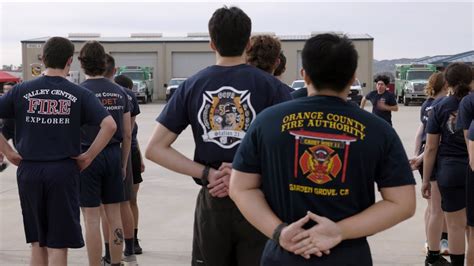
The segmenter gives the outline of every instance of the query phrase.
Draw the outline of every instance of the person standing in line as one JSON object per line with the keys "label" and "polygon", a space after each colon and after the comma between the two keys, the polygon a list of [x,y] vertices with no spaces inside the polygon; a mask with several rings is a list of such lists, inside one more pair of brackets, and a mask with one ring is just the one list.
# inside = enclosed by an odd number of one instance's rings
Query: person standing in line
{"label": "person standing in line", "polygon": [[[426,143],[426,126],[429,116],[435,105],[441,101],[446,96],[448,91],[444,77],[444,73],[438,72],[431,75],[425,90],[428,97],[422,105],[420,111],[420,120],[421,122],[416,134],[415,143],[415,156],[409,160],[413,170],[419,170],[421,178],[423,178],[423,154]],[[427,200],[428,204],[426,209],[424,218],[425,223],[426,247],[426,253],[428,250],[428,242],[431,242],[431,246],[435,246],[439,240],[440,252],[442,255],[449,255],[449,249],[446,225],[444,215],[441,208],[441,196],[437,184],[434,170],[430,178],[431,188],[431,197]],[[438,239],[441,234],[441,240]]]}
{"label": "person standing in line", "polygon": [[[422,196],[428,199],[431,195],[431,184],[429,180],[433,172],[436,162],[436,180],[441,196],[441,207],[445,214],[449,237],[448,241],[450,250],[451,266],[464,265],[465,253],[466,213],[466,171],[468,164],[468,153],[462,130],[456,127],[459,104],[464,96],[468,95],[470,88],[468,84],[471,79],[471,70],[467,65],[460,63],[453,63],[448,66],[444,72],[444,76],[452,94],[444,99],[434,107],[427,124],[427,138],[423,161],[423,175]],[[425,261],[425,265],[438,265],[441,258],[438,243],[433,246],[429,244],[429,250]]]}
{"label": "person standing in line", "polygon": [[[68,248],[80,248],[84,246],[80,222],[79,199],[79,172],[86,169],[111,139],[116,129],[116,124],[110,115],[90,91],[70,82],[65,78],[73,61],[74,45],[69,40],[61,37],[52,37],[44,44],[42,60],[46,68],[45,75],[17,85],[0,98],[0,118],[13,119],[16,126],[15,132],[17,153],[7,142],[3,134],[0,134],[0,152],[4,153],[10,162],[18,166],[17,179],[25,232],[26,242],[32,244],[30,265],[45,265],[66,266]],[[90,146],[81,153],[80,138],[80,126],[87,125],[96,126],[99,133],[93,138]]]}
{"label": "person standing in line", "polygon": [[[135,223],[131,207],[130,200],[132,195],[133,183],[131,153],[131,151],[127,163],[127,168],[126,175],[123,181],[124,193],[124,198],[122,202],[120,202],[120,213],[121,213],[125,245],[123,262],[136,262],[134,243],[134,233]],[[102,232],[103,232],[104,240],[105,256],[101,258],[104,262],[110,264],[110,256],[109,233],[110,230],[103,206],[101,206]],[[127,96],[131,118],[131,129],[134,126],[136,117],[140,112],[138,102],[133,92],[127,89],[120,84],[117,85],[122,86],[123,90]],[[113,78],[116,72],[114,58],[110,55],[106,53],[106,69],[104,73],[104,78],[108,79],[114,82]]]}
{"label": "person standing in line", "polygon": [[397,112],[399,108],[394,94],[387,90],[387,86],[390,82],[390,78],[384,75],[378,75],[375,79],[376,86],[376,90],[372,91],[363,98],[361,102],[360,107],[362,109],[364,108],[367,100],[369,100],[372,104],[372,113],[373,113],[389,123],[392,126],[391,112]]}
{"label": "person standing in line", "polygon": [[[260,69],[272,75],[276,76],[274,73],[281,63],[280,58],[281,53],[282,55],[281,47],[281,43],[279,39],[270,35],[255,35],[250,38],[250,47],[246,49],[246,53],[247,63]],[[289,93],[294,92],[293,88],[290,87],[284,84]]]}
{"label": "person standing in line", "polygon": [[[212,266],[232,265],[251,266],[260,264],[260,258],[266,238],[245,220],[228,195],[229,176],[228,171],[237,148],[257,114],[267,107],[291,99],[283,83],[271,75],[245,63],[245,50],[248,46],[251,30],[251,19],[238,7],[224,7],[216,10],[210,19],[208,26],[211,39],[210,46],[216,53],[216,65],[205,68],[182,83],[176,91],[157,119],[158,124],[153,132],[145,153],[146,158],[176,172],[194,177],[195,182],[202,186],[198,196],[195,211],[192,262],[193,266],[205,265]],[[191,125],[196,146],[194,160],[190,160],[171,146],[187,125]],[[223,129],[231,116],[235,118],[236,126],[228,129]]]}
{"label": "person standing in line", "polygon": [[[474,265],[474,244],[469,244],[474,242],[474,171],[473,173],[474,165],[474,127],[473,123],[474,117],[474,95],[472,92],[474,89],[474,69],[471,69],[471,76],[470,89],[471,93],[463,98],[459,105],[459,109],[457,123],[457,128],[463,130],[465,141],[468,148],[469,162],[469,166],[467,167],[466,188],[466,211],[468,230],[468,246],[466,254],[466,261],[467,265]],[[467,90],[467,84],[469,84],[468,74],[466,73],[462,76],[465,76],[459,82],[458,86],[462,86]]]}
{"label": "person standing in line", "polygon": [[279,63],[276,69],[275,69],[273,74],[277,79],[282,80],[282,76],[286,71],[286,62],[287,60],[285,55],[284,54],[283,49],[280,53],[279,58]]}
{"label": "person standing in line", "polygon": [[[130,150],[131,157],[133,180],[133,187],[132,194],[130,200],[130,204],[134,219],[135,228],[134,229],[134,254],[142,254],[142,249],[139,243],[138,236],[139,211],[137,199],[137,195],[139,190],[140,185],[143,181],[142,174],[145,170],[145,166],[143,160],[139,144],[137,138],[138,130],[138,126],[135,120],[132,131],[132,139],[131,152]],[[133,81],[125,75],[119,75],[114,78],[115,82],[125,88],[126,88],[133,94],[132,87],[133,89]],[[138,109],[139,107],[137,102]]]}
{"label": "person standing in line", "polygon": [[[230,195],[247,220],[269,238],[262,256],[261,266],[286,265],[298,266],[309,265],[327,266],[340,265],[354,265],[363,266],[372,265],[372,259],[366,237],[387,229],[412,216],[415,211],[415,182],[401,141],[393,128],[346,100],[350,85],[354,82],[358,56],[354,46],[348,38],[330,34],[321,34],[307,40],[302,52],[303,76],[309,92],[308,97],[304,97],[270,107],[259,114],[247,133],[234,158],[230,186]],[[374,182],[378,185],[382,199],[375,202]]]}
{"label": "person standing in line", "polygon": [[[103,76],[106,69],[106,56],[103,46],[95,40],[84,43],[79,55],[79,60],[87,78],[81,85],[94,93],[114,119],[118,129],[111,140],[101,153],[81,175],[81,191],[80,200],[86,228],[86,244],[90,266],[100,265],[101,261],[102,245],[100,230],[100,207],[102,203],[110,229],[109,234],[111,265],[121,265],[124,236],[121,218],[120,205],[124,198],[123,180],[126,175],[126,169],[131,143],[131,121],[128,101],[128,97],[121,87]],[[82,135],[82,146],[86,148],[91,145],[91,141],[97,134],[97,127],[83,126],[81,130]]]}

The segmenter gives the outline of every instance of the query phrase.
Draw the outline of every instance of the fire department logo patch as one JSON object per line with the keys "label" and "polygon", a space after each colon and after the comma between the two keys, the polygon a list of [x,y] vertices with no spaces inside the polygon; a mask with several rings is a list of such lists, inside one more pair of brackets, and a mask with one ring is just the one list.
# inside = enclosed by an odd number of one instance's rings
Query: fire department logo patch
{"label": "fire department logo patch", "polygon": [[303,174],[307,175],[308,179],[317,184],[324,184],[330,181],[336,177],[342,168],[342,163],[340,158],[338,154],[332,149],[326,146],[321,145],[317,146],[314,146],[305,151],[301,158],[299,163]]}
{"label": "fire department logo patch", "polygon": [[202,128],[204,133],[202,136],[204,142],[212,142],[225,149],[229,149],[239,144],[244,137],[252,121],[255,119],[256,115],[250,101],[250,93],[248,90],[240,91],[228,86],[224,86],[215,91],[208,91],[203,94],[203,102],[198,113],[198,121]]}

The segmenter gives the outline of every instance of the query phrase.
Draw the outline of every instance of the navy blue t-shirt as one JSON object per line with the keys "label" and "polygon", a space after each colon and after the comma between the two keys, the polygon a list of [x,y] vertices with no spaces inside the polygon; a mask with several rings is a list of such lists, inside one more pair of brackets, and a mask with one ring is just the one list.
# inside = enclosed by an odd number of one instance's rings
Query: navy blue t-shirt
{"label": "navy blue t-shirt", "polygon": [[[274,106],[263,111],[252,125],[239,148],[233,162],[233,168],[243,172],[260,174],[262,183],[261,188],[269,205],[275,214],[283,221],[289,224],[305,216],[308,210],[335,221],[339,221],[363,211],[375,203],[375,193],[374,182],[381,188],[392,187],[415,184],[406,153],[399,138],[394,129],[380,119],[374,119],[373,115],[337,97],[325,96],[312,96],[297,99]],[[355,259],[349,256],[348,260]]]}
{"label": "navy blue t-shirt", "polygon": [[[126,88],[123,88],[126,93],[127,93],[130,106],[131,117],[136,117],[141,112],[140,109],[137,99],[134,92]],[[131,147],[134,148],[138,147],[137,135],[138,131],[138,127],[136,121],[132,129],[132,132]]]}
{"label": "navy blue t-shirt", "polygon": [[391,115],[391,111],[386,111],[378,109],[377,105],[379,101],[384,102],[388,105],[393,106],[397,105],[397,103],[395,95],[387,90],[382,94],[380,94],[375,90],[366,95],[366,99],[368,99],[372,104],[372,113],[380,117],[386,121],[391,125],[392,125]]}
{"label": "navy blue t-shirt", "polygon": [[438,151],[438,156],[459,157],[463,157],[467,158],[468,154],[466,144],[464,138],[463,131],[461,128],[457,128],[457,117],[460,100],[454,96],[449,96],[444,98],[439,103],[434,106],[433,111],[428,120],[426,131],[429,134],[440,134],[441,139]]}
{"label": "navy blue t-shirt", "polygon": [[93,94],[88,90],[72,83],[62,77],[43,76],[36,79],[18,84],[11,90],[0,98],[0,117],[14,119],[16,148],[24,160],[39,161],[52,161],[64,159],[80,154],[80,129],[82,125],[99,125],[108,113]]}
{"label": "navy blue t-shirt", "polygon": [[432,108],[432,104],[435,99],[430,97],[424,101],[420,109],[420,120],[423,126],[422,139],[422,143],[426,143],[426,126],[428,119],[430,111],[431,113]]}
{"label": "navy blue t-shirt", "polygon": [[[470,92],[470,94],[464,97],[461,101],[459,106],[459,110],[457,123],[457,127],[463,130],[468,130],[471,124],[471,123],[474,119],[474,94]],[[470,140],[474,140],[474,138],[469,137]]]}
{"label": "navy blue t-shirt", "polygon": [[[97,79],[88,79],[80,85],[88,89],[96,96],[113,118],[117,125],[117,129],[111,140],[110,139],[109,144],[122,143],[123,117],[124,114],[130,112],[128,98],[122,87],[105,78],[101,78]],[[100,126],[94,126],[86,125],[81,128],[81,144],[84,146],[90,146],[100,130]]]}
{"label": "navy blue t-shirt", "polygon": [[307,97],[308,95],[307,87],[304,87],[297,90],[295,90],[291,93],[291,97],[294,99],[300,98],[303,97]]}
{"label": "navy blue t-shirt", "polygon": [[[189,125],[191,125],[196,146],[194,156],[194,161],[216,168],[223,162],[232,162],[237,148],[257,114],[269,106],[291,99],[288,91],[283,83],[268,73],[249,65],[243,64],[229,67],[215,65],[206,68],[189,78],[179,86],[162,112],[156,120],[172,132],[179,134]],[[198,184],[201,179],[195,179]]]}

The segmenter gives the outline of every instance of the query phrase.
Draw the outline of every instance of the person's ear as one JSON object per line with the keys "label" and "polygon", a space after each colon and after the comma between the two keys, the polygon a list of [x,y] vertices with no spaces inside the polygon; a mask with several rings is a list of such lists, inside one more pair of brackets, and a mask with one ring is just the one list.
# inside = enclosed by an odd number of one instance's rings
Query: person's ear
{"label": "person's ear", "polygon": [[213,51],[217,51],[216,47],[213,41],[211,39],[210,43],[210,47]]}
{"label": "person's ear", "polygon": [[307,86],[311,84],[312,84],[312,82],[309,76],[308,74],[307,76],[307,74],[303,68],[300,70],[301,76],[302,76],[304,81],[305,81],[305,85]]}
{"label": "person's ear", "polygon": [[67,61],[66,66],[70,66],[72,64],[73,58],[74,57],[70,57]]}

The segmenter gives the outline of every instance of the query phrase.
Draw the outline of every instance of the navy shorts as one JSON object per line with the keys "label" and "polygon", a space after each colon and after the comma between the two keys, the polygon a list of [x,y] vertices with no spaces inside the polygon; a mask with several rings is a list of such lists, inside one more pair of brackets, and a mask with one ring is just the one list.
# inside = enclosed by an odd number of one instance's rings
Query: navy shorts
{"label": "navy shorts", "polygon": [[80,201],[81,207],[99,207],[101,203],[106,204],[118,203],[124,201],[123,176],[122,172],[121,153],[122,152],[119,144],[110,144],[101,151],[88,168],[83,171],[80,176]]}
{"label": "navy shorts", "polygon": [[143,182],[141,170],[142,156],[141,158],[140,149],[139,151],[138,147],[133,147],[132,145],[131,152],[132,168],[133,180],[133,184],[138,184],[142,182]]}
{"label": "navy shorts", "polygon": [[458,211],[466,207],[466,168],[468,164],[468,159],[461,157],[446,157],[440,156],[437,161],[437,180],[442,200],[441,203],[442,210],[446,212],[453,212]]}
{"label": "navy shorts", "polygon": [[466,184],[466,205],[467,225],[470,226],[474,226],[474,170],[473,172],[469,166],[467,167]]}
{"label": "navy shorts", "polygon": [[79,195],[79,170],[75,160],[69,159],[58,161],[45,162],[31,161],[22,161],[17,170],[17,179],[25,233],[27,243],[39,242],[40,247],[57,248],[80,248],[84,246],[80,222]]}
{"label": "navy shorts", "polygon": [[360,239],[342,241],[339,245],[331,249],[331,253],[328,255],[324,255],[321,257],[312,256],[310,259],[306,259],[298,255],[296,255],[285,250],[278,245],[272,240],[268,240],[262,255],[260,266],[308,266],[312,265],[325,266],[369,266],[373,265],[370,248],[365,238]]}

